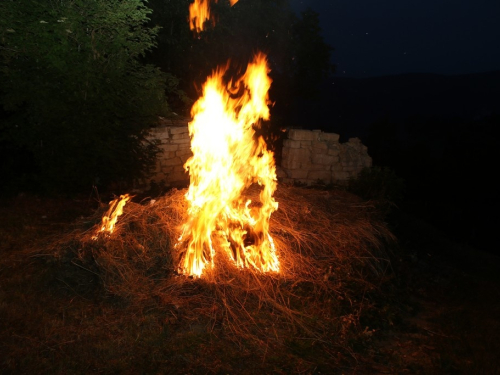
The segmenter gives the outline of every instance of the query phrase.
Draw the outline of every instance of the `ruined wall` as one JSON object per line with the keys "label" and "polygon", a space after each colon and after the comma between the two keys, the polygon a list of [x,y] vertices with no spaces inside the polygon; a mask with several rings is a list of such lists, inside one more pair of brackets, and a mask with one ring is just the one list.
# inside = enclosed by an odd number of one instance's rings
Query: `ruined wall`
{"label": "ruined wall", "polygon": [[[367,152],[367,148],[362,144],[358,138],[351,138],[347,143],[339,143],[339,135],[332,133],[324,133],[318,130],[313,131],[298,129],[292,129],[288,131],[287,138],[283,144],[281,165],[277,169],[279,181],[285,183],[297,183],[312,185],[321,182],[327,184],[346,184],[351,177],[355,176],[365,167],[371,166],[372,161]],[[157,164],[150,177],[147,181],[143,181],[143,185],[149,185],[153,182],[168,187],[188,186],[190,176],[185,172],[183,165],[192,154],[190,147],[190,139],[188,131],[188,119],[170,120],[162,118],[158,127],[152,129],[150,138],[159,140],[159,146],[162,151],[157,160]]]}
{"label": "ruined wall", "polygon": [[190,147],[190,139],[188,129],[188,120],[184,119],[175,120],[171,120],[160,118],[159,126],[151,129],[151,134],[149,138],[158,140],[161,152],[157,159],[156,165],[151,175],[145,183],[150,185],[152,182],[169,187],[187,186],[189,182],[189,176],[183,168],[184,164],[192,154]]}
{"label": "ruined wall", "polygon": [[345,143],[339,143],[339,135],[334,133],[324,133],[319,130],[290,129],[288,133],[288,138],[283,143],[281,167],[279,171],[280,180],[286,183],[299,183],[310,185],[318,183],[345,185],[351,177],[355,177],[364,167],[370,167],[373,159],[367,154],[367,149],[358,138],[351,138]]}

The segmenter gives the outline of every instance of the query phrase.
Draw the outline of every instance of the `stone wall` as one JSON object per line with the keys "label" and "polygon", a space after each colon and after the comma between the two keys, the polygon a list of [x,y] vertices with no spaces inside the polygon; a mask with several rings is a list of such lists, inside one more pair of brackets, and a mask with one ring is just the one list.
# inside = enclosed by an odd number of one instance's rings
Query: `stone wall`
{"label": "stone wall", "polygon": [[355,177],[362,169],[372,165],[372,158],[367,154],[367,149],[358,138],[351,138],[345,143],[339,143],[339,134],[331,133],[324,133],[319,130],[290,129],[287,138],[283,143],[281,167],[279,171],[280,180],[285,183],[299,183],[309,185],[317,184],[319,182],[326,184],[336,184],[345,185],[351,177]]}
{"label": "stone wall", "polygon": [[188,120],[184,119],[175,120],[171,120],[160,118],[159,126],[151,129],[150,139],[159,141],[159,147],[162,153],[158,156],[155,168],[152,172],[151,176],[146,183],[150,185],[152,182],[169,187],[174,187],[187,186],[189,182],[189,176],[183,167],[184,164],[192,154],[190,147],[190,139],[188,129]]}
{"label": "stone wall", "polygon": [[[346,184],[351,177],[356,176],[365,167],[370,167],[372,162],[367,152],[367,147],[362,144],[358,138],[351,138],[345,143],[339,143],[339,134],[327,133],[315,130],[290,129],[287,134],[287,138],[283,143],[281,164],[277,169],[279,181],[285,183],[299,183],[309,185],[317,184],[319,182],[326,184]],[[189,176],[183,168],[184,164],[192,154],[190,147],[190,139],[188,131],[188,119],[170,120],[161,118],[158,127],[152,129],[150,138],[159,140],[159,146],[162,151],[157,160],[156,166],[149,179],[143,182],[150,186],[152,182],[169,187],[180,187],[189,185]]]}

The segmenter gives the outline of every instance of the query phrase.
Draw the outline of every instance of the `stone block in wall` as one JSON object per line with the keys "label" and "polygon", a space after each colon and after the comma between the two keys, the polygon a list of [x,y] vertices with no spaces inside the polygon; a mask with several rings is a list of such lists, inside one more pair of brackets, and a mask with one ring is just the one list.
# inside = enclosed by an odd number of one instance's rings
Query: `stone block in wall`
{"label": "stone block in wall", "polygon": [[186,137],[182,136],[184,137],[179,137],[175,139],[173,139],[170,141],[174,144],[189,144],[191,143],[191,139],[188,137]]}
{"label": "stone block in wall", "polygon": [[309,171],[307,170],[300,169],[296,169],[294,170],[290,170],[286,172],[287,176],[288,177],[294,179],[306,179],[308,176]]}
{"label": "stone block in wall", "polygon": [[326,154],[328,151],[328,147],[326,143],[325,142],[317,141],[312,141],[312,145],[311,149],[312,153],[317,154]]}
{"label": "stone block in wall", "polygon": [[287,174],[284,169],[280,166],[276,166],[276,172],[277,178],[282,179],[287,177]]}
{"label": "stone block in wall", "polygon": [[302,149],[297,149],[291,150],[290,155],[293,158],[297,158],[300,162],[302,164],[310,163],[311,159],[311,154],[309,150],[308,149],[300,148]]}
{"label": "stone block in wall", "polygon": [[352,162],[356,160],[358,153],[355,149],[348,144],[341,144],[340,150],[340,154],[339,154],[341,162],[343,165],[347,165]]}
{"label": "stone block in wall", "polygon": [[300,148],[311,150],[312,148],[312,141],[300,141]]}
{"label": "stone block in wall", "polygon": [[333,144],[329,143],[328,146],[328,155],[337,156],[340,154],[340,148],[341,150],[340,144],[336,143]]}
{"label": "stone block in wall", "polygon": [[172,128],[179,127],[187,127],[189,122],[191,122],[192,119],[188,118],[184,118],[180,117],[181,118],[174,118],[171,120],[172,126]]}
{"label": "stone block in wall", "polygon": [[313,164],[326,165],[330,166],[334,161],[335,159],[335,157],[330,155],[324,154],[312,154],[312,155],[311,159]]}
{"label": "stone block in wall", "polygon": [[191,148],[185,148],[177,151],[176,150],[175,156],[179,157],[182,161],[182,165],[183,164],[193,155],[191,150],[189,149]]}
{"label": "stone block in wall", "polygon": [[171,171],[169,176],[175,176],[177,180],[178,179],[189,179],[189,174],[181,165],[180,167],[176,167]]}
{"label": "stone block in wall", "polygon": [[302,149],[283,149],[282,167],[286,169],[296,169],[300,168],[301,164],[310,164],[310,154],[309,150],[300,148]]}
{"label": "stone block in wall", "polygon": [[309,141],[318,140],[318,133],[307,130],[297,129],[290,129],[288,133],[288,139],[300,141]]}
{"label": "stone block in wall", "polygon": [[184,117],[179,116],[167,118],[160,116],[158,118],[158,126],[161,127],[166,127],[170,128],[175,127],[187,127],[188,122],[192,119]]}
{"label": "stone block in wall", "polygon": [[331,166],[327,164],[314,164],[310,163],[308,164],[303,164],[301,165],[301,169],[307,170],[310,171],[329,171],[331,168]]}
{"label": "stone block in wall", "polygon": [[330,170],[333,172],[337,171],[341,171],[342,169],[342,167],[339,161],[338,160],[336,161],[330,166]]}
{"label": "stone block in wall", "polygon": [[340,159],[338,155],[336,156],[331,155],[333,158],[332,164],[331,164],[333,169],[333,166],[338,166],[342,165],[340,163]]}
{"label": "stone block in wall", "polygon": [[339,134],[333,133],[322,133],[320,134],[319,135],[319,140],[323,141],[332,142],[334,143],[339,141]]}
{"label": "stone block in wall", "polygon": [[191,144],[181,144],[180,143],[179,148],[176,152],[177,157],[178,156],[181,155],[188,154],[192,155],[192,151],[190,145]]}
{"label": "stone block in wall", "polygon": [[177,172],[186,173],[187,176],[187,173],[184,167],[184,165],[177,165],[173,167],[172,172]]}
{"label": "stone block in wall", "polygon": [[173,127],[169,128],[169,132],[174,136],[175,135],[183,134],[187,134],[189,137],[189,130],[187,126],[182,126],[180,127]]}
{"label": "stone block in wall", "polygon": [[340,162],[336,163],[332,164],[331,169],[332,173],[338,173],[343,171],[342,165],[341,165]]}
{"label": "stone block in wall", "polygon": [[[164,152],[176,151],[179,149],[179,145],[173,144],[172,144],[166,143],[168,144],[163,144],[159,145],[159,148]],[[162,156],[160,155],[159,157],[161,158]]]}
{"label": "stone block in wall", "polygon": [[333,163],[330,168],[330,171],[331,169],[332,173],[335,173],[336,171],[340,171],[342,170],[342,166],[341,166],[339,161],[338,161],[334,163]]}
{"label": "stone block in wall", "polygon": [[189,159],[190,159],[191,155],[187,154],[188,155],[179,156],[181,160],[183,166]]}
{"label": "stone block in wall", "polygon": [[161,141],[168,140],[170,136],[168,130],[168,128],[154,128],[150,130],[150,133],[147,138],[148,140],[152,140],[156,139]]}
{"label": "stone block in wall", "polygon": [[159,174],[160,174],[164,175],[172,172],[174,167],[172,166],[161,165]]}
{"label": "stone block in wall", "polygon": [[282,167],[287,170],[299,169],[301,165],[299,160],[297,158],[293,158],[289,157],[287,158],[283,158],[282,163]]}
{"label": "stone block in wall", "polygon": [[287,139],[283,141],[283,147],[286,148],[300,148],[301,143],[302,142],[289,139]]}
{"label": "stone block in wall", "polygon": [[175,158],[165,159],[161,160],[162,166],[174,166],[183,164],[181,159],[178,157],[173,157]]}
{"label": "stone block in wall", "polygon": [[190,140],[189,134],[186,132],[182,133],[176,133],[171,135],[171,139],[174,141],[182,139],[183,140],[187,139]]}
{"label": "stone block in wall", "polygon": [[179,150],[187,150],[191,151],[191,143],[180,143],[179,146]]}

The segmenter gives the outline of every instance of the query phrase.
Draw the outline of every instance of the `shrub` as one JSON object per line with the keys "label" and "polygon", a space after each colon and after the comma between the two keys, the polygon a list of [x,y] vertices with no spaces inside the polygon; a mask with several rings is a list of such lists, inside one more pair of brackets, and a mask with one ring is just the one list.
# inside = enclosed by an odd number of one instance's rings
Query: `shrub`
{"label": "shrub", "polygon": [[56,1],[38,2],[10,1],[0,3],[0,103],[5,111],[5,119],[0,128],[0,141],[12,148],[25,150],[32,155],[38,184],[50,190],[72,190],[90,187],[98,182],[103,184],[131,179],[143,173],[155,158],[155,145],[146,142],[147,131],[158,115],[165,115],[169,113],[164,91],[174,91],[177,84],[176,78],[163,73],[156,67],[140,63],[144,54],[155,46],[156,28],[146,27],[150,11],[141,0],[100,0],[90,1],[76,0],[69,2]]}
{"label": "shrub", "polygon": [[372,200],[376,202],[376,206],[381,210],[383,214],[388,214],[394,206],[398,204],[403,200],[405,184],[403,179],[398,177],[394,171],[387,167],[380,167],[377,166],[369,168],[364,168],[357,177],[349,181],[348,189],[353,193],[366,200]]}

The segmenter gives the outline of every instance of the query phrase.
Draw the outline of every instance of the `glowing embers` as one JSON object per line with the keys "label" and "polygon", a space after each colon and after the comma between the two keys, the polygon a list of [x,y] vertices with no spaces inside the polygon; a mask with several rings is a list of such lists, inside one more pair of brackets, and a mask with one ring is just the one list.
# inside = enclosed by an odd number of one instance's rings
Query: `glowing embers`
{"label": "glowing embers", "polygon": [[[194,0],[194,2],[189,5],[189,21],[190,29],[196,31],[194,32],[199,32],[203,30],[205,25],[205,22],[211,20],[213,21],[211,16],[210,5],[212,2],[212,0]],[[230,0],[230,5],[232,6],[239,0]],[[217,0],[214,1],[217,2]]]}
{"label": "glowing embers", "polygon": [[[212,264],[215,255],[214,242],[224,248],[231,259],[240,267],[252,267],[261,271],[279,271],[279,263],[272,238],[269,233],[269,222],[271,214],[279,207],[272,196],[277,186],[275,165],[272,152],[268,150],[262,137],[256,137],[254,127],[259,126],[260,120],[269,118],[268,93],[271,84],[265,54],[257,54],[242,77],[235,81],[224,84],[224,74],[227,69],[219,69],[208,79],[203,88],[203,95],[192,107],[193,120],[189,124],[193,156],[184,164],[190,175],[190,184],[186,197],[189,205],[187,221],[184,225],[178,245],[184,248],[179,267],[179,273],[197,276],[201,275],[207,263]],[[255,203],[244,194],[250,190],[257,191]]]}
{"label": "glowing embers", "polygon": [[96,234],[91,238],[97,239],[100,234],[109,234],[113,233],[118,218],[123,212],[123,208],[128,201],[132,198],[129,194],[124,194],[126,195],[121,195],[119,199],[112,200],[109,204],[110,206],[106,214],[102,218],[102,223]]}

